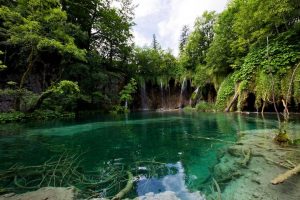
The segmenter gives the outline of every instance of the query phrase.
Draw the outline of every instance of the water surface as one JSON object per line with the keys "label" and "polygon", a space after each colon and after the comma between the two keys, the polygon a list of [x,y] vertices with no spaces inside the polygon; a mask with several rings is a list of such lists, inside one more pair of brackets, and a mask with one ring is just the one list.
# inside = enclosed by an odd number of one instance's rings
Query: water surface
{"label": "water surface", "polygon": [[[253,115],[201,113],[186,114],[182,112],[142,112],[119,116],[99,115],[78,120],[64,121],[39,122],[20,124],[1,125],[0,132],[0,169],[4,170],[17,163],[24,165],[37,165],[43,163],[52,156],[60,154],[66,151],[84,152],[82,165],[85,170],[93,170],[101,168],[111,162],[119,162],[126,167],[141,161],[152,161],[165,163],[166,171],[149,174],[142,173],[138,176],[132,196],[144,195],[149,192],[159,193],[168,190],[176,192],[178,197],[185,199],[194,199],[190,192],[198,190],[207,194],[207,185],[213,176],[212,168],[217,162],[217,155],[220,150],[236,140],[238,131],[255,129],[276,128],[277,124],[273,116],[266,119]],[[194,139],[198,136],[218,139],[229,142],[200,139]],[[149,167],[141,163],[137,168],[142,171],[147,171]]]}

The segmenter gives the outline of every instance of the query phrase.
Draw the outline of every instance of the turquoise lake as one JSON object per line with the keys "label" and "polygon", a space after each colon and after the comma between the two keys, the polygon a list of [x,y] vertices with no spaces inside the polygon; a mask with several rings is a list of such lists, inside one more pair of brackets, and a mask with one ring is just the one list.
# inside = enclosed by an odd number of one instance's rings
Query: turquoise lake
{"label": "turquoise lake", "polygon": [[[135,183],[134,190],[130,195],[131,197],[143,195],[149,192],[157,193],[168,190],[176,192],[181,199],[193,199],[189,194],[194,191],[200,191],[203,195],[209,192],[208,186],[213,176],[213,167],[217,162],[218,152],[237,139],[237,131],[276,128],[277,124],[274,116],[264,117],[254,114],[248,115],[217,113],[185,113],[179,112],[143,112],[117,116],[105,115],[95,115],[76,120],[61,120],[46,122],[25,123],[1,125],[0,132],[0,169],[5,170],[17,163],[25,166],[41,164],[53,156],[61,154],[66,151],[75,152],[85,152],[82,156],[82,168],[87,171],[105,167],[109,163],[122,164],[126,169],[133,164],[141,162],[138,167],[138,178]],[[168,170],[158,172],[146,173],[149,167],[140,161],[150,162],[148,161],[163,163]],[[194,138],[198,136],[222,140],[223,141]]]}

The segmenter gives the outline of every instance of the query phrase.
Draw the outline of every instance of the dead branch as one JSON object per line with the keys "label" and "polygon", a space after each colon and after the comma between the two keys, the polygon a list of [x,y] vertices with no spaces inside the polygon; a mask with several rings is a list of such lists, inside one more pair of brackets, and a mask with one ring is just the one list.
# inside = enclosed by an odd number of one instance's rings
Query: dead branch
{"label": "dead branch", "polygon": [[240,90],[239,92],[240,88],[239,90],[239,85],[237,85],[236,88],[235,94],[233,98],[230,103],[225,110],[225,112],[229,112],[231,108],[237,100],[239,96]]}
{"label": "dead branch", "polygon": [[270,182],[274,185],[276,185],[282,183],[289,178],[294,175],[295,175],[300,172],[300,164],[299,164],[294,168],[292,169],[287,171],[284,173],[279,175],[274,179]]}
{"label": "dead branch", "polygon": [[126,185],[125,188],[124,188],[116,195],[114,195],[116,196],[111,199],[113,200],[119,200],[121,199],[132,189],[134,180],[133,174],[129,171],[127,171],[128,176],[128,180]]}

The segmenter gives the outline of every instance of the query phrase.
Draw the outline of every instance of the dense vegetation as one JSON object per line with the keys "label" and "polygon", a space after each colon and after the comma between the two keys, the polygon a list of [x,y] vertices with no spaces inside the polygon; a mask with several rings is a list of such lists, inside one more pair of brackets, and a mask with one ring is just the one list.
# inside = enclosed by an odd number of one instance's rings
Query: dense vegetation
{"label": "dense vegetation", "polygon": [[[139,84],[147,81],[168,85],[171,79],[178,83],[187,78],[191,83],[191,87],[200,91],[213,87],[218,96],[211,98],[208,109],[205,108],[205,102],[197,106],[200,110],[239,110],[262,111],[266,109],[273,111],[273,103],[282,108],[282,100],[288,103],[293,111],[299,111],[300,95],[300,69],[295,68],[300,60],[300,2],[296,0],[261,0],[231,0],[223,13],[206,12],[196,20],[193,28],[183,27],[180,42],[180,55],[176,59],[169,50],[163,50],[153,34],[153,44],[149,47],[137,47],[133,42],[132,28],[134,24],[134,6],[130,0],[118,0],[118,6],[111,0],[23,0],[13,1],[1,0],[0,17],[0,91],[1,111],[17,113],[7,115],[10,122],[15,117],[19,121],[25,113],[32,116],[36,113],[47,113],[57,117],[82,110],[123,111],[134,101],[134,95],[138,90]],[[292,82],[291,95],[287,95],[291,78]],[[2,114],[0,119],[7,118]]]}
{"label": "dense vegetation", "polygon": [[[300,32],[300,5],[299,1],[288,0],[284,1],[277,1],[269,0],[263,1],[253,0],[249,1],[233,0],[229,2],[227,9],[218,15],[213,12],[203,14],[203,16],[196,20],[194,29],[191,33],[185,46],[182,51],[179,59],[183,66],[188,71],[194,71],[197,73],[192,78],[197,86],[202,86],[208,83],[212,83],[218,91],[216,102],[216,108],[223,111],[227,107],[235,92],[239,92],[238,102],[235,109],[243,110],[250,93],[255,96],[255,110],[260,111],[275,101],[279,107],[281,99],[285,98],[292,73],[300,59],[300,45],[299,40]],[[299,69],[296,73],[297,78],[293,82],[293,89],[291,97],[285,100],[294,104],[292,105],[298,105],[300,99],[299,92]]]}

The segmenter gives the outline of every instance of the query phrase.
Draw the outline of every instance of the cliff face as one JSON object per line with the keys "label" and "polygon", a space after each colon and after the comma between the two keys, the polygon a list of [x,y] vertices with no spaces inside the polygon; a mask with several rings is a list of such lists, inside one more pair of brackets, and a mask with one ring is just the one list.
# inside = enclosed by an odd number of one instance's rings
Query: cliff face
{"label": "cliff face", "polygon": [[192,87],[190,82],[191,81],[187,80],[182,83],[178,83],[174,80],[170,80],[167,85],[165,85],[149,82],[144,83],[139,85],[138,91],[134,98],[134,102],[132,106],[132,110],[143,110],[166,109],[172,109],[184,107],[189,105],[192,103],[191,98],[193,92],[196,89]]}

